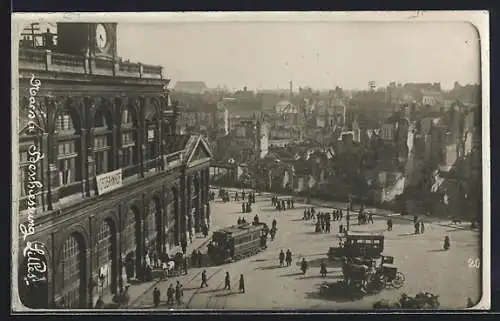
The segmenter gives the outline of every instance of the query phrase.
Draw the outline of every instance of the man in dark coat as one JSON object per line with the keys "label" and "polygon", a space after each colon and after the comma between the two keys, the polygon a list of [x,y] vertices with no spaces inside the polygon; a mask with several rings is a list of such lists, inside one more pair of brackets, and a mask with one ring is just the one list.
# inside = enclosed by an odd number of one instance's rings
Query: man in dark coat
{"label": "man in dark coat", "polygon": [[182,302],[183,292],[183,288],[179,281],[178,280],[176,285],[175,292],[175,296],[177,304],[180,305]]}
{"label": "man in dark coat", "polygon": [[281,250],[279,256],[280,267],[282,267],[284,264],[285,259],[285,255],[283,251],[284,250]]}
{"label": "man in dark coat", "polygon": [[205,269],[202,273],[201,278],[202,278],[202,282],[200,288],[202,288],[206,286],[207,287],[208,287],[207,280],[206,270]]}
{"label": "man in dark coat", "polygon": [[167,290],[167,305],[173,305],[174,303],[174,297],[175,291],[172,284],[170,284],[169,288]]}
{"label": "man in dark coat", "polygon": [[160,290],[156,287],[155,286],[153,293],[154,306],[157,307],[159,306],[160,300]]}
{"label": "man in dark coat", "polygon": [[292,259],[292,253],[289,248],[286,253],[286,265],[289,266],[291,265]]}
{"label": "man in dark coat", "polygon": [[239,285],[239,290],[241,293],[245,293],[245,287],[244,278],[243,274],[240,274]]}
{"label": "man in dark coat", "polygon": [[231,290],[230,277],[229,272],[226,272],[225,281],[224,290]]}

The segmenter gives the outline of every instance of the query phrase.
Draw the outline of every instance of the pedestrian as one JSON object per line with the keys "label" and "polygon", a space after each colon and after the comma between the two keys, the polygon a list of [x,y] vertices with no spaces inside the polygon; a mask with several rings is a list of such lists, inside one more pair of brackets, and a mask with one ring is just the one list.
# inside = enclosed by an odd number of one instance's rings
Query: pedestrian
{"label": "pedestrian", "polygon": [[245,193],[243,190],[242,195],[242,200],[245,200]]}
{"label": "pedestrian", "polygon": [[326,232],[329,233],[330,233],[331,229],[330,221],[328,219],[326,222]]}
{"label": "pedestrian", "polygon": [[208,287],[207,279],[206,270],[203,270],[202,274],[201,276],[202,280],[200,288],[204,288],[205,286]]}
{"label": "pedestrian", "polygon": [[292,253],[289,248],[286,253],[286,265],[289,266],[291,265],[292,261]]}
{"label": "pedestrian", "polygon": [[187,275],[188,273],[188,260],[186,256],[183,256],[182,258],[182,262],[184,273],[184,275]]}
{"label": "pedestrian", "polygon": [[178,280],[176,285],[175,292],[175,296],[177,304],[180,305],[182,302],[183,292],[183,288],[179,281]]}
{"label": "pedestrian", "polygon": [[235,192],[235,196],[234,199],[235,201],[239,201],[239,199],[238,192]]}
{"label": "pedestrian", "polygon": [[343,224],[339,224],[339,233],[343,233]]}
{"label": "pedestrian", "polygon": [[326,263],[325,265],[324,261],[321,261],[320,269],[320,273],[322,277],[326,277],[327,272]]}
{"label": "pedestrian", "polygon": [[230,279],[230,277],[229,272],[226,272],[225,281],[224,290],[231,290]]}
{"label": "pedestrian", "polygon": [[387,225],[388,231],[392,231],[393,223],[391,218],[390,217],[387,221]]}
{"label": "pedestrian", "polygon": [[414,230],[415,228],[414,234],[419,234],[419,229],[420,225],[419,222],[415,222],[417,223],[414,223]]}
{"label": "pedestrian", "polygon": [[173,305],[174,303],[174,295],[175,291],[172,284],[170,284],[169,288],[167,290],[167,305]]}
{"label": "pedestrian", "polygon": [[305,275],[308,267],[308,264],[305,258],[303,258],[301,262],[301,269],[304,275]]}
{"label": "pedestrian", "polygon": [[307,220],[307,209],[305,209],[303,213],[303,217],[302,220]]}
{"label": "pedestrian", "polygon": [[157,287],[155,287],[153,293],[154,306],[157,307],[159,306],[160,300],[160,296],[161,294]]}
{"label": "pedestrian", "polygon": [[246,205],[244,201],[241,206],[242,206],[242,213],[245,213],[246,211],[246,206],[244,205]]}
{"label": "pedestrian", "polygon": [[343,218],[343,212],[341,208],[340,210],[340,220],[344,219]]}
{"label": "pedestrian", "polygon": [[191,255],[191,258],[192,266],[195,267],[197,266],[198,259],[197,258],[197,253],[196,249],[194,249]]}
{"label": "pedestrian", "polygon": [[239,290],[241,293],[245,293],[245,285],[244,278],[243,274],[240,274],[239,285]]}
{"label": "pedestrian", "polygon": [[420,221],[420,233],[423,234],[425,229],[424,222],[422,221],[424,220]]}
{"label": "pedestrian", "polygon": [[203,234],[205,238],[208,236],[208,228],[207,224],[203,224]]}
{"label": "pedestrian", "polygon": [[284,264],[285,259],[285,255],[283,251],[284,250],[281,250],[279,256],[279,260],[280,266],[281,268]]}
{"label": "pedestrian", "polygon": [[373,218],[373,214],[371,213],[369,213],[368,221],[372,224],[374,224]]}
{"label": "pedestrian", "polygon": [[187,241],[185,237],[184,237],[181,242],[182,251],[185,255],[186,254],[187,248]]}
{"label": "pedestrian", "polygon": [[291,202],[291,207],[294,208],[294,200],[292,197]]}
{"label": "pedestrian", "polygon": [[202,267],[203,263],[203,254],[202,254],[200,249],[198,249],[197,252],[197,263],[198,267]]}

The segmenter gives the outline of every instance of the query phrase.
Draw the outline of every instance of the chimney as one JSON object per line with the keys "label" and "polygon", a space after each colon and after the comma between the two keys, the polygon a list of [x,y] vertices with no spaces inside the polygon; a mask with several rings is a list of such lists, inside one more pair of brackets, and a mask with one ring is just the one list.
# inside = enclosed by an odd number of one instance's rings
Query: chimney
{"label": "chimney", "polygon": [[294,97],[293,96],[293,82],[291,81],[289,82],[290,88],[290,98]]}

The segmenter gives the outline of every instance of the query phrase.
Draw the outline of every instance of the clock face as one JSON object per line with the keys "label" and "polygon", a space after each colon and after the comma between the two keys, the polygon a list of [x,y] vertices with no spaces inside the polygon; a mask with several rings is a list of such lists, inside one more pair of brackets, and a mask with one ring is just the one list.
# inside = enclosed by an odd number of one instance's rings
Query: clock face
{"label": "clock face", "polygon": [[99,49],[103,49],[106,47],[107,43],[107,33],[106,29],[103,24],[98,24],[96,28],[96,42]]}

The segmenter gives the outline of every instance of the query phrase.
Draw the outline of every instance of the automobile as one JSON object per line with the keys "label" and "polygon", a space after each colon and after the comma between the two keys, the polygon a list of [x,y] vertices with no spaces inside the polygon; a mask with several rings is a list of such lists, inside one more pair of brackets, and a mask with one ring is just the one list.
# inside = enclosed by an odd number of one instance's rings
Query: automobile
{"label": "automobile", "polygon": [[332,260],[344,257],[360,257],[373,258],[380,257],[384,250],[384,234],[355,233],[349,231],[344,233],[338,234],[338,245],[329,248],[328,254],[328,258]]}

